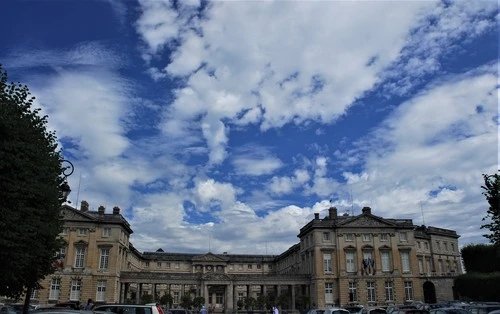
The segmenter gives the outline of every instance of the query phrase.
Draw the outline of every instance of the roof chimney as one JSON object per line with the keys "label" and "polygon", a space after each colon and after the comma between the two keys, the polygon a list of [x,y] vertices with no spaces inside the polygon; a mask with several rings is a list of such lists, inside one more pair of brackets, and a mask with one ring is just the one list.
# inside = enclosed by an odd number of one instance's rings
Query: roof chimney
{"label": "roof chimney", "polygon": [[330,207],[329,210],[329,219],[336,219],[337,217],[337,208],[335,207]]}
{"label": "roof chimney", "polygon": [[319,213],[314,213],[314,218],[315,220],[319,220]]}
{"label": "roof chimney", "polygon": [[371,208],[369,207],[363,207],[362,209],[362,213],[365,214],[371,214]]}
{"label": "roof chimney", "polygon": [[116,207],[113,207],[113,214],[116,215],[120,214],[120,208],[118,206],[114,206]]}
{"label": "roof chimney", "polygon": [[104,215],[105,211],[105,207],[101,205],[101,206],[98,207],[98,211],[99,215]]}
{"label": "roof chimney", "polygon": [[80,211],[81,210],[83,212],[87,212],[89,209],[89,203],[86,201],[85,200],[81,201]]}

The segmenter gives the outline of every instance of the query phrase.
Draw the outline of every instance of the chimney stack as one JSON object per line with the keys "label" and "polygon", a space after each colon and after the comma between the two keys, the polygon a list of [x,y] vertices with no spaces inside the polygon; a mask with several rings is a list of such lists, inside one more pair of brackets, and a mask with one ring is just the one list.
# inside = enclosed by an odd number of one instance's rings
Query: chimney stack
{"label": "chimney stack", "polygon": [[86,201],[85,200],[81,201],[80,211],[81,210],[83,212],[87,212],[89,209],[89,203]]}
{"label": "chimney stack", "polygon": [[315,220],[319,220],[319,213],[314,213],[314,218]]}
{"label": "chimney stack", "polygon": [[120,214],[120,208],[118,206],[114,206],[116,207],[113,207],[113,214],[116,215]]}
{"label": "chimney stack", "polygon": [[362,213],[365,214],[371,214],[371,208],[369,207],[363,207],[362,209]]}
{"label": "chimney stack", "polygon": [[104,215],[105,211],[105,207],[101,205],[101,206],[98,207],[98,211],[99,215]]}
{"label": "chimney stack", "polygon": [[335,207],[330,207],[329,210],[329,219],[336,219],[338,214],[337,212],[337,208]]}

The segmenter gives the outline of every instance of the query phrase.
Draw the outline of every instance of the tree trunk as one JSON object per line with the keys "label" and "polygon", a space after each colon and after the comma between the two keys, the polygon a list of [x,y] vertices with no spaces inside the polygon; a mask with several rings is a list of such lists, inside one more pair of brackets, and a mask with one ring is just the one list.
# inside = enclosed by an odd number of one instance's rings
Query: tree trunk
{"label": "tree trunk", "polygon": [[28,286],[25,295],[25,299],[23,309],[23,314],[28,314],[29,312],[29,310],[30,300],[33,288],[30,286]]}

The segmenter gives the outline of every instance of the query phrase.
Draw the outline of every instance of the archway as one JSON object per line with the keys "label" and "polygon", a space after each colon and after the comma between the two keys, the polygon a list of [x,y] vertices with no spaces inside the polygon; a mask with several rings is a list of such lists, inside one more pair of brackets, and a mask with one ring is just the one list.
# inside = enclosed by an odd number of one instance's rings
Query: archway
{"label": "archway", "polygon": [[424,302],[427,303],[436,303],[436,294],[435,287],[433,283],[429,281],[426,281],[423,285],[424,298]]}

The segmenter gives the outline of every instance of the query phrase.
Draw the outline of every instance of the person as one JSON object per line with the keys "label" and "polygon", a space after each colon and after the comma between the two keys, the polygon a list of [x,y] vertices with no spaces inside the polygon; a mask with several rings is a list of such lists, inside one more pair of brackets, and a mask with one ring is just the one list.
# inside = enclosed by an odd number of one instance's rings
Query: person
{"label": "person", "polygon": [[207,314],[207,311],[204,305],[203,305],[201,309],[200,310],[200,314]]}
{"label": "person", "polygon": [[92,309],[94,305],[92,299],[89,298],[87,302],[87,304],[86,304],[84,309],[89,311],[92,310]]}
{"label": "person", "polygon": [[279,314],[279,311],[277,307],[273,307],[273,314]]}

